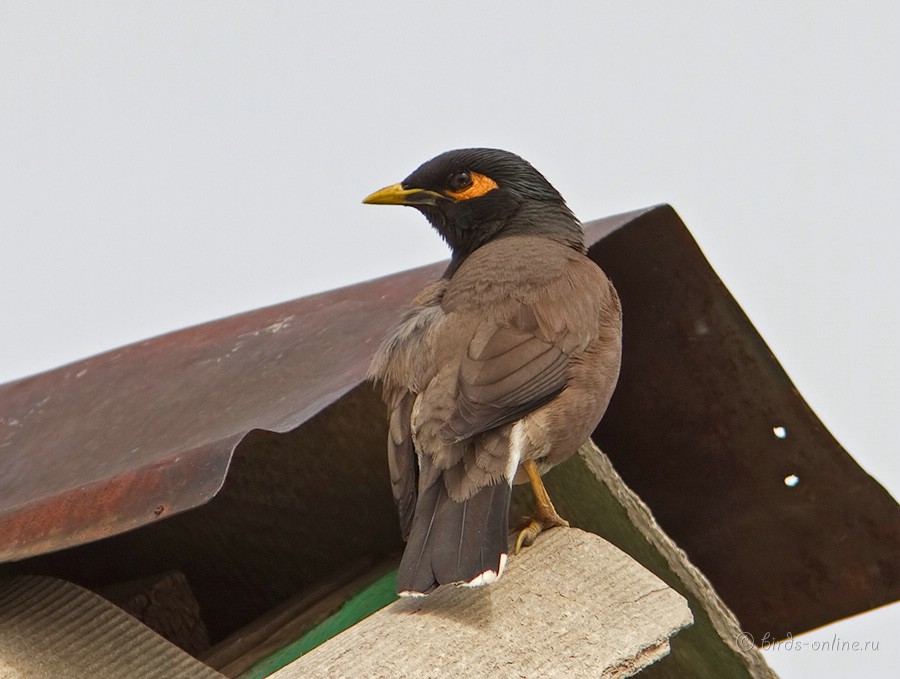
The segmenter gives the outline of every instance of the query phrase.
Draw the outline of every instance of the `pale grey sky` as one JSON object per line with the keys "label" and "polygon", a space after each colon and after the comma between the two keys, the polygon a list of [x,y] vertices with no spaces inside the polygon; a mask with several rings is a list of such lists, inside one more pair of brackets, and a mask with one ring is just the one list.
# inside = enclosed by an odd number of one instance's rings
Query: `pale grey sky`
{"label": "pale grey sky", "polygon": [[[446,257],[444,245],[415,211],[361,206],[368,192],[400,179],[429,157],[453,147],[483,145],[507,148],[533,161],[586,220],[663,201],[676,207],[716,269],[825,424],[869,472],[898,494],[900,277],[895,261],[900,251],[900,4],[891,2],[644,2],[626,3],[458,2],[265,2],[45,3],[0,2],[0,381],[8,381],[156,334]],[[867,635],[882,634],[880,651],[854,654],[852,667],[863,673],[898,662],[896,604]],[[768,654],[784,678],[842,676],[834,658],[812,652]]]}

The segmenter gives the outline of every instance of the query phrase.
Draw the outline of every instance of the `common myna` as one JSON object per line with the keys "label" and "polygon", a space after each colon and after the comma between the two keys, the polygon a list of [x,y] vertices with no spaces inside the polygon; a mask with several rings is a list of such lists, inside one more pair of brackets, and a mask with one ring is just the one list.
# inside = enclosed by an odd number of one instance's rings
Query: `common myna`
{"label": "common myna", "polygon": [[569,524],[556,513],[539,475],[572,455],[593,431],[608,406],[619,372],[621,349],[621,310],[617,293],[605,274],[586,255],[582,227],[557,191],[531,164],[509,152],[492,149],[466,149],[447,152],[423,164],[403,181],[371,194],[364,203],[409,205],[421,211],[452,249],[452,260],[441,278],[424,289],[384,340],[370,368],[369,377],[381,383],[389,414],[388,458],[393,494],[398,506],[403,537],[407,542],[396,581],[401,595],[422,595],[445,583],[488,584],[501,577],[509,552],[507,536],[512,483],[529,480],[536,498],[536,512],[518,538],[516,549],[531,543],[542,529]]}

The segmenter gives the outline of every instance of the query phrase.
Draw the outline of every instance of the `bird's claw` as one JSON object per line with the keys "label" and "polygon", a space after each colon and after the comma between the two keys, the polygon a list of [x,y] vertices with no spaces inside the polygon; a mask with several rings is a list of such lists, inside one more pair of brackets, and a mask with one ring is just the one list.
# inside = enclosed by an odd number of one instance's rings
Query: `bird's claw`
{"label": "bird's claw", "polygon": [[516,542],[515,553],[517,556],[523,546],[531,546],[542,531],[557,527],[569,527],[570,523],[555,513],[555,511],[550,515],[538,514],[532,517],[527,526],[520,531]]}

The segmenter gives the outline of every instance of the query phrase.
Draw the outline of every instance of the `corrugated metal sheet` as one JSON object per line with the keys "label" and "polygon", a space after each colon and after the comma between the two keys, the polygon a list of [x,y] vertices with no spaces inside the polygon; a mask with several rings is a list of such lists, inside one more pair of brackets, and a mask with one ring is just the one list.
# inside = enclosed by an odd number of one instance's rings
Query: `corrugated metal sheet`
{"label": "corrugated metal sheet", "polygon": [[[850,458],[814,415],[704,258],[673,209],[663,205],[586,224],[592,256],[614,279],[625,308],[625,352],[621,382],[596,438],[625,479],[648,502],[662,525],[705,572],[748,629],[795,633],[900,597],[900,511],[892,498]],[[438,264],[176,332],[0,387],[0,560],[16,560],[121,533],[206,503],[221,488],[235,446],[254,428],[283,432],[296,428],[358,386],[379,340],[413,294],[444,269]],[[318,459],[315,473],[342,480],[349,464],[382,465],[381,450],[355,459]],[[378,408],[369,398],[356,400],[353,407]],[[783,484],[790,473],[801,478],[796,488]],[[372,527],[366,538],[383,540]],[[246,456],[258,454],[248,443]]]}
{"label": "corrugated metal sheet", "polygon": [[432,266],[224,319],[155,338],[0,387],[0,561],[19,559],[113,535],[205,503],[220,489],[234,448],[247,432],[256,428],[282,432],[298,426],[361,382],[373,353],[401,308],[421,286],[441,273],[442,265]]}
{"label": "corrugated metal sheet", "polygon": [[7,679],[92,679],[99,677],[140,677],[144,679],[224,679],[224,675],[204,665],[101,597],[71,583],[41,576],[23,576],[0,582],[0,677]]}

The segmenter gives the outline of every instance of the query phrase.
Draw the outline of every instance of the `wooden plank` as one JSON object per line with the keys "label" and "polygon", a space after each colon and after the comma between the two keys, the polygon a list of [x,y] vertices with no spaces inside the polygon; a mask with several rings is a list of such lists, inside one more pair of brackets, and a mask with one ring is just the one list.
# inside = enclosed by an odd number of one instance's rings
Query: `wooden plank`
{"label": "wooden plank", "polygon": [[[572,459],[550,471],[545,477],[545,483],[557,509],[573,526],[595,533],[617,546],[687,599],[694,616],[694,624],[675,639],[669,655],[641,674],[648,679],[771,679],[775,676],[756,647],[747,648],[740,624],[705,576],[690,561],[685,553],[658,525],[649,509],[619,476],[607,457],[591,442],[587,442]],[[533,502],[528,489],[516,487],[512,516],[529,511]]]}
{"label": "wooden plank", "polygon": [[685,599],[621,551],[599,537],[574,529],[557,529],[543,534],[536,544],[511,560],[502,581],[486,588],[443,587],[427,597],[399,600],[272,675],[278,679],[333,677],[559,676],[629,677],[668,653],[670,637],[693,620]]}

